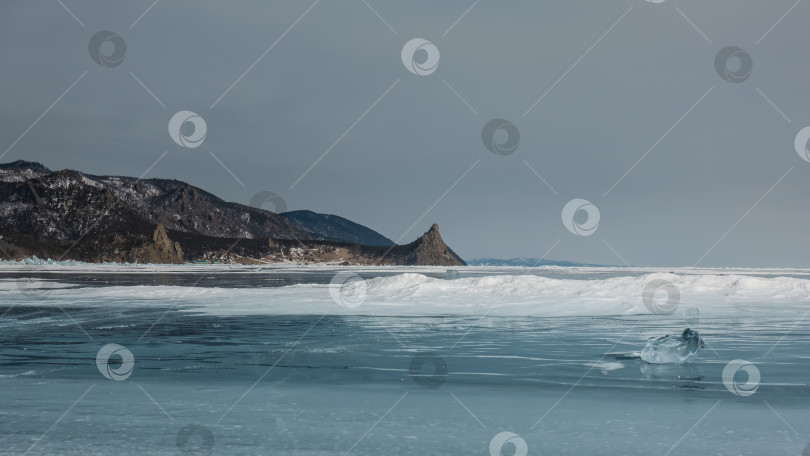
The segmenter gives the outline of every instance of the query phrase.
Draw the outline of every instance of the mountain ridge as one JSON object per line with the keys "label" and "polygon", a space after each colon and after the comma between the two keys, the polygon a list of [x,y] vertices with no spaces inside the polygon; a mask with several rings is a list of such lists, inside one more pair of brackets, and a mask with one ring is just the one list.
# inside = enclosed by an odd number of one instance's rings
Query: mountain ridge
{"label": "mountain ridge", "polygon": [[279,213],[284,217],[303,228],[317,239],[345,242],[367,245],[384,246],[390,246],[395,244],[392,240],[369,228],[337,215],[317,213],[309,210],[298,210]]}
{"label": "mountain ridge", "polygon": [[284,216],[262,209],[225,201],[208,192],[181,181],[170,179],[139,179],[123,176],[97,176],[73,170],[52,171],[38,162],[17,161],[0,165],[0,257],[10,258],[33,254],[85,261],[144,262],[224,261],[231,262],[336,262],[342,264],[423,264],[427,261],[437,261],[441,264],[465,264],[441,239],[432,234],[422,242],[415,241],[407,246],[379,246],[345,242],[346,237],[359,233],[383,237],[372,230],[338,216],[327,216],[311,213],[323,220],[341,222],[327,230],[334,239],[327,239],[300,226]]}

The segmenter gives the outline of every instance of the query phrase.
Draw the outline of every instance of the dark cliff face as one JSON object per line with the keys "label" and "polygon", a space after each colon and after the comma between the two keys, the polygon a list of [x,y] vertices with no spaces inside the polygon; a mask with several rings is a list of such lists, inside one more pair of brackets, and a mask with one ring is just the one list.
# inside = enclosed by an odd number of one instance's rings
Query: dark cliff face
{"label": "dark cliff face", "polygon": [[[422,265],[463,265],[463,261],[445,245],[435,224],[425,235],[408,245],[398,246],[372,230],[339,217],[314,214],[316,223],[305,229],[283,216],[264,210],[224,201],[200,189],[176,180],[153,179],[141,180],[129,177],[93,176],[70,170],[54,172],[37,163],[18,161],[0,166],[0,258],[20,258],[34,256],[95,262],[179,263],[185,261],[215,261],[239,263],[270,263],[275,262]],[[382,246],[371,244],[386,241]]]}

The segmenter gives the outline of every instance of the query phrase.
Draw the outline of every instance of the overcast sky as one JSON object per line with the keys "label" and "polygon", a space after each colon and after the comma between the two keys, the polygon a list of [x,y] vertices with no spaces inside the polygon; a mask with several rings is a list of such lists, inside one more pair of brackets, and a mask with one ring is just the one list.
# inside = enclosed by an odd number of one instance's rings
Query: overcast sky
{"label": "overcast sky", "polygon": [[[794,149],[795,135],[810,123],[809,4],[787,0],[547,1],[329,1],[311,2],[152,0],[119,2],[6,0],[0,3],[0,163],[21,159],[39,161],[53,169],[69,168],[100,174],[177,178],[229,200],[247,204],[260,190],[281,194],[289,210],[306,209],[343,216],[407,243],[438,222],[445,241],[464,258],[530,256],[598,263],[658,266],[810,266],[810,166]],[[204,118],[208,133],[198,147],[182,147],[169,135],[169,118],[184,109]],[[493,154],[481,140],[485,124],[497,118],[510,122],[494,134],[497,145],[519,131],[519,143],[512,154]],[[574,224],[563,224],[563,208],[574,198],[592,202],[590,217],[574,203]],[[722,68],[726,81],[717,70],[716,55],[727,46],[740,47]],[[402,47],[416,37],[423,46],[403,65]],[[101,51],[91,57],[92,38],[100,31]],[[190,123],[180,133],[193,138]]]}

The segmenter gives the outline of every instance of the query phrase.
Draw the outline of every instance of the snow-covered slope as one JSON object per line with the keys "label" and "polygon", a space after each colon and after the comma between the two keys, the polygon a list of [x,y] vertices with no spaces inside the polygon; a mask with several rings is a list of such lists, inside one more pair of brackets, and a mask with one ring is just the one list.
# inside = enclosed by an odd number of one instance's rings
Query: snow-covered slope
{"label": "snow-covered slope", "polygon": [[69,170],[52,172],[40,164],[27,162],[14,162],[0,166],[0,230],[14,231],[59,241],[75,240],[93,228],[98,232],[111,231],[115,226],[148,225],[147,234],[158,224],[175,231],[206,236],[228,238],[308,238],[305,231],[285,218],[268,211],[225,201],[203,190],[180,181],[163,179],[141,179],[113,176],[96,176]]}

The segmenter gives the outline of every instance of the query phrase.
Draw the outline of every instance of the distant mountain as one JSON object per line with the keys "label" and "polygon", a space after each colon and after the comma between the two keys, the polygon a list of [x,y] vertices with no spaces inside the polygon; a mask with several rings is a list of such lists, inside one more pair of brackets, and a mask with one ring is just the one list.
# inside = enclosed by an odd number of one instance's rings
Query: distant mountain
{"label": "distant mountain", "polygon": [[565,261],[558,261],[542,259],[521,257],[506,259],[484,258],[477,258],[466,261],[469,266],[511,266],[524,267],[547,266],[576,267],[599,267],[604,265],[580,263]]}
{"label": "distant mountain", "polygon": [[309,233],[313,239],[343,242],[373,246],[390,246],[395,244],[392,240],[371,229],[336,215],[320,214],[307,210],[285,212],[280,214]]}
{"label": "distant mountain", "polygon": [[[339,217],[314,215],[308,218],[314,222],[307,230],[284,216],[265,210],[228,202],[189,184],[175,180],[91,175],[72,170],[52,171],[39,163],[19,161],[0,165],[0,258],[17,259],[32,256],[99,262],[179,263],[186,261],[216,261],[240,263],[297,262],[309,263],[330,262],[353,264],[464,264],[442,241],[437,228],[408,246],[394,246],[390,240],[369,229]],[[388,245],[361,245],[369,240],[376,242],[387,241]],[[346,241],[352,236],[360,236],[353,242]]]}

